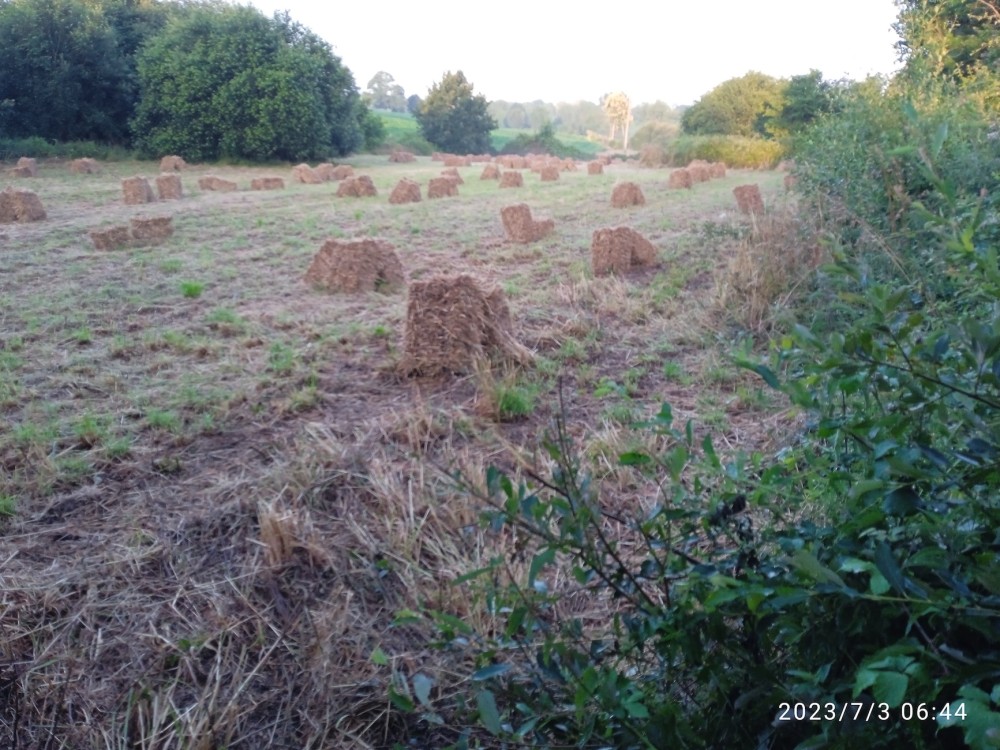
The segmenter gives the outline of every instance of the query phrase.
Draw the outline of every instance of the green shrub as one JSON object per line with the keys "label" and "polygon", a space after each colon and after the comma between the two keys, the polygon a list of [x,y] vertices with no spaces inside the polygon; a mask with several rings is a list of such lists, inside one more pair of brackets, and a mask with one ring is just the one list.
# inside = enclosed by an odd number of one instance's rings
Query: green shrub
{"label": "green shrub", "polygon": [[732,168],[768,169],[773,167],[785,156],[785,148],[780,142],[760,138],[733,136],[681,136],[671,143],[669,154],[671,163],[676,166],[684,166],[693,160],[698,159],[714,162],[722,162]]}
{"label": "green shrub", "polygon": [[519,155],[536,154],[548,154],[562,158],[585,159],[589,156],[574,147],[564,144],[556,135],[553,127],[550,123],[546,123],[537,132],[519,134],[505,144],[500,151],[501,154],[515,154]]}

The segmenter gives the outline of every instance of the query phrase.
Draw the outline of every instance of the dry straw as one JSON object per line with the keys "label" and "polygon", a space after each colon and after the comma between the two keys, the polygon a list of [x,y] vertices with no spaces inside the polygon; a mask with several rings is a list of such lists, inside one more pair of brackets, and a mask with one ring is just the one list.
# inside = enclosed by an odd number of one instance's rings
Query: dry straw
{"label": "dry straw", "polygon": [[175,155],[169,155],[161,158],[160,167],[160,172],[178,172],[183,170],[188,166],[182,157]]}
{"label": "dry straw", "polygon": [[694,186],[691,174],[689,170],[685,168],[672,170],[668,178],[668,187],[672,189],[690,189]]}
{"label": "dry straw", "polygon": [[466,274],[455,277],[439,277],[411,283],[409,290],[403,356],[400,366],[404,373],[424,376],[469,373],[488,363],[516,363],[527,365],[533,361],[533,354],[514,338],[511,314],[502,290],[485,291],[476,280]]}
{"label": "dry straw", "polygon": [[427,194],[429,199],[433,199],[457,196],[459,194],[457,184],[453,178],[449,176],[445,177],[432,178],[429,182]]}
{"label": "dry straw", "polygon": [[500,168],[494,164],[486,164],[480,176],[480,180],[496,180],[500,179]]}
{"label": "dry straw", "polygon": [[101,165],[95,160],[91,158],[81,158],[70,161],[68,167],[71,172],[79,174],[96,174],[101,172]]}
{"label": "dry straw", "polygon": [[104,251],[117,249],[128,245],[130,241],[129,227],[124,225],[120,225],[101,230],[90,230],[89,235],[94,245],[95,249]]}
{"label": "dry straw", "polygon": [[637,184],[630,182],[623,182],[614,186],[611,198],[612,207],[619,208],[645,204],[645,199],[641,189]]}
{"label": "dry straw", "polygon": [[394,205],[417,202],[421,202],[421,194],[420,185],[415,181],[404,178],[399,181],[392,191],[389,198],[389,203]]}
{"label": "dry straw", "polygon": [[530,243],[540,239],[553,231],[554,227],[554,219],[533,220],[528,204],[521,203],[501,208],[501,218],[507,237],[512,241],[518,243]]}
{"label": "dry straw", "polygon": [[588,175],[600,175],[604,173],[603,164],[601,161],[590,161],[587,165],[587,171]]}
{"label": "dry straw", "polygon": [[451,178],[455,181],[458,186],[464,184],[464,180],[461,176],[455,167],[443,169],[440,176]]}
{"label": "dry straw", "polygon": [[553,165],[546,165],[541,168],[540,173],[540,180],[544,182],[547,181],[558,181],[560,176],[560,167]]}
{"label": "dry straw", "polygon": [[183,190],[180,176],[176,174],[161,174],[156,179],[157,192],[159,196],[160,200],[179,199],[183,198]]}
{"label": "dry straw", "polygon": [[16,176],[27,177],[36,177],[38,172],[37,160],[30,157],[20,157],[17,162],[16,166],[13,170]]}
{"label": "dry straw", "polygon": [[656,262],[656,249],[646,238],[636,231],[628,227],[615,227],[594,230],[591,251],[593,272],[595,276],[604,276],[612,274],[624,274],[636,267],[650,267]]}
{"label": "dry straw", "polygon": [[502,174],[499,186],[501,188],[516,188],[523,187],[523,176],[521,172],[517,171],[506,171]]}
{"label": "dry straw", "polygon": [[158,244],[173,235],[172,217],[139,218],[133,218],[130,223],[132,236],[137,244]]}
{"label": "dry straw", "polygon": [[734,187],[733,191],[739,211],[744,214],[758,216],[764,214],[764,205],[758,184],[751,184]]}
{"label": "dry straw", "polygon": [[295,165],[292,170],[292,178],[294,182],[305,184],[321,184],[325,179],[306,163]]}
{"label": "dry straw", "polygon": [[405,284],[405,276],[402,264],[392,245],[380,240],[367,238],[356,240],[328,240],[316,254],[304,278],[306,283],[316,288],[341,293],[356,293],[372,291],[394,291]]}
{"label": "dry straw", "polygon": [[136,205],[155,202],[156,198],[148,181],[145,177],[137,176],[121,180],[125,204],[130,205]]}
{"label": "dry straw", "polygon": [[389,157],[389,161],[395,163],[408,163],[416,161],[416,156],[412,153],[405,150],[398,149],[391,152]]}
{"label": "dry straw", "polygon": [[0,192],[0,223],[31,222],[44,220],[47,215],[38,195],[34,191],[12,188],[7,188]]}
{"label": "dry straw", "polygon": [[238,190],[237,183],[214,176],[208,176],[199,178],[198,185],[201,190],[208,191],[229,192]]}
{"label": "dry straw", "polygon": [[330,181],[340,181],[354,176],[354,170],[352,166],[348,165],[336,165],[330,172]]}
{"label": "dry straw", "polygon": [[348,177],[343,180],[339,186],[336,195],[339,197],[373,197],[377,195],[377,191],[371,178],[365,174],[360,176]]}
{"label": "dry straw", "polygon": [[285,185],[284,180],[278,177],[265,177],[261,178],[253,178],[251,181],[251,190],[273,190],[284,189]]}

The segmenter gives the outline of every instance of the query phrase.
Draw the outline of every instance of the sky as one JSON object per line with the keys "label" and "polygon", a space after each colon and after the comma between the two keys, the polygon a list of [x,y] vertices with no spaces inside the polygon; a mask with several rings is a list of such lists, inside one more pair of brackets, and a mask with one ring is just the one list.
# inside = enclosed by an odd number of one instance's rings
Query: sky
{"label": "sky", "polygon": [[489,4],[458,0],[350,0],[346,3],[311,0],[244,0],[269,16],[281,9],[330,43],[363,91],[377,71],[387,71],[407,93],[423,96],[448,71],[461,70],[479,93],[491,101],[597,102],[604,93],[623,90],[635,105],[660,100],[672,105],[691,104],[720,83],[753,70],[783,78],[819,69],[827,79],[849,78],[859,80],[871,74],[890,74],[899,67],[892,27],[897,12],[893,0],[840,0],[834,4],[807,0],[662,0],[641,11],[641,4],[567,2],[563,0],[509,0]]}

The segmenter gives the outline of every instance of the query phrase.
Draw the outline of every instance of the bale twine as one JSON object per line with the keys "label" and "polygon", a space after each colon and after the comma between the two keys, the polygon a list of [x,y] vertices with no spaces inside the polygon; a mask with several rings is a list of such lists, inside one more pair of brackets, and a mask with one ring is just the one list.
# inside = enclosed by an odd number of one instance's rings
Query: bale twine
{"label": "bale twine", "polygon": [[402,264],[392,245],[382,240],[367,238],[356,240],[328,240],[316,254],[304,277],[306,283],[318,289],[341,293],[353,293],[396,290],[405,284],[405,276]]}
{"label": "bale twine", "polygon": [[135,205],[155,202],[156,198],[150,185],[147,179],[140,176],[122,179],[122,188],[124,196],[124,202],[128,205]]}
{"label": "bale twine", "polygon": [[764,212],[764,205],[758,184],[751,184],[734,187],[733,191],[739,211],[744,214],[751,215],[762,215]]}
{"label": "bale twine", "polygon": [[593,232],[591,254],[594,276],[603,276],[611,274],[624,274],[635,267],[648,267],[656,262],[656,249],[646,238],[636,231],[628,227],[599,228]]}
{"label": "bale twine", "polygon": [[377,195],[377,191],[370,177],[366,175],[360,175],[346,178],[341,182],[336,193],[337,197],[373,197]]}
{"label": "bale twine", "polygon": [[251,190],[261,191],[268,190],[277,190],[285,188],[285,183],[283,178],[277,177],[264,177],[262,178],[253,178],[251,181]]}
{"label": "bale twine", "polygon": [[439,277],[411,283],[409,290],[401,369],[404,373],[426,376],[471,372],[481,363],[513,362],[526,365],[533,361],[533,355],[514,338],[510,311],[501,289],[487,293],[472,277],[463,274],[456,277]]}
{"label": "bale twine", "polygon": [[499,186],[501,188],[516,188],[523,187],[523,176],[521,172],[517,171],[506,171],[502,173]]}
{"label": "bale twine", "polygon": [[612,207],[621,208],[637,205],[645,205],[645,198],[640,188],[637,184],[630,182],[621,182],[614,186],[611,198]]}
{"label": "bale twine", "polygon": [[180,175],[172,173],[157,175],[156,182],[157,193],[160,200],[166,200],[181,199],[183,195],[182,185]]}
{"label": "bale twine", "polygon": [[522,203],[501,208],[501,219],[507,236],[511,241],[524,244],[537,241],[554,230],[554,219],[536,220],[532,218],[531,211],[527,204]]}
{"label": "bale twine", "polygon": [[198,183],[199,188],[204,191],[212,191],[227,192],[236,191],[238,187],[237,183],[214,176],[208,176],[199,178]]}
{"label": "bale twine", "polygon": [[38,195],[31,190],[11,188],[9,187],[0,192],[0,223],[24,223],[44,220],[47,215]]}
{"label": "bale twine", "polygon": [[399,181],[390,194],[389,201],[390,204],[400,204],[417,202],[421,202],[421,193],[419,184],[412,180],[404,178]]}

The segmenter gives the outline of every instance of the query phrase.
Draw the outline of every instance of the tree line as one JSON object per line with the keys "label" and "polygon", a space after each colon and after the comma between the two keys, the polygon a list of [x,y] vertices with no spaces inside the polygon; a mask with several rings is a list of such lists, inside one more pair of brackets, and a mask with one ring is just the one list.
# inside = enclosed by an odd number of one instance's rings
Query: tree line
{"label": "tree line", "polygon": [[142,0],[0,0],[0,139],[38,137],[52,141],[88,141],[125,146],[149,157],[173,152],[190,159],[302,160],[344,155],[379,140],[382,124],[362,100],[351,72],[334,53],[329,44],[284,13],[268,18],[253,8],[222,3]]}

